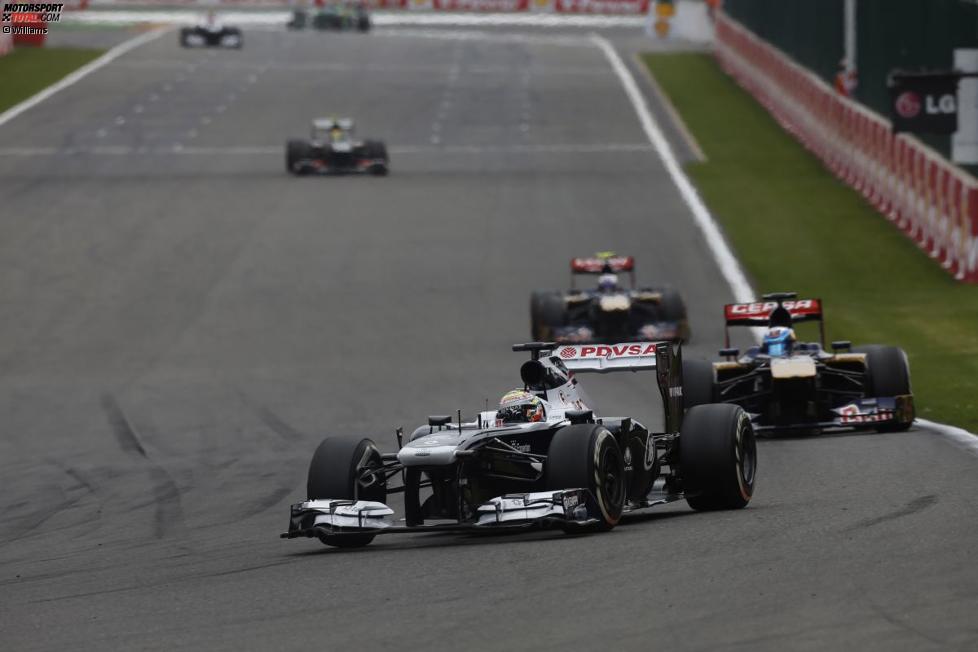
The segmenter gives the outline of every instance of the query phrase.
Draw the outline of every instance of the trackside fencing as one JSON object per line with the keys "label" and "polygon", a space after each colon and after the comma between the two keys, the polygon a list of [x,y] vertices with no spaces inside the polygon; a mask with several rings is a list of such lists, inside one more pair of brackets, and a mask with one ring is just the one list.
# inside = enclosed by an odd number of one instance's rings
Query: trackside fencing
{"label": "trackside fencing", "polygon": [[856,102],[840,95],[814,73],[792,61],[788,56],[721,11],[718,15],[716,35],[716,55],[721,67],[768,109],[778,122],[818,157],[840,179],[861,193],[866,199],[958,280],[978,284],[978,181],[911,136],[893,134],[887,119]]}

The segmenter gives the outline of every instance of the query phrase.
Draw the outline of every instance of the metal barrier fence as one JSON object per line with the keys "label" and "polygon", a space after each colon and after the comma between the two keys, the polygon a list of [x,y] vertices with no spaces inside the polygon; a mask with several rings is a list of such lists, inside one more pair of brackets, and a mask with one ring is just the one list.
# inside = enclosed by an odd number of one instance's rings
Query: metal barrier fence
{"label": "metal barrier fence", "polygon": [[[856,53],[852,64],[859,78],[851,96],[877,112],[887,112],[889,104],[887,78],[890,71],[897,68],[947,70],[954,67],[954,51],[959,48],[978,49],[978,3],[973,0],[856,0],[854,13]],[[844,0],[724,0],[724,7],[728,15],[830,83],[840,70],[845,51],[844,42]],[[920,138],[950,157],[951,143],[949,136],[928,134]]]}
{"label": "metal barrier fence", "polygon": [[854,101],[841,96],[816,74],[796,63],[782,51],[762,39],[721,11],[717,21],[716,55],[722,67],[771,112],[783,127],[795,136],[839,178],[863,194],[865,198],[957,279],[978,284],[978,181],[949,162],[939,154],[913,137],[893,134],[888,120]]}

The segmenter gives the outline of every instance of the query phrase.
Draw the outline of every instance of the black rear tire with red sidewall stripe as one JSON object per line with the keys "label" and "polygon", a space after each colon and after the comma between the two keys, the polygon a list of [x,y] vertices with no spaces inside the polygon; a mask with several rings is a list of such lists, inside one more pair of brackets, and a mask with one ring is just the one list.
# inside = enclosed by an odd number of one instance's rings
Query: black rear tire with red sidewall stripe
{"label": "black rear tire with red sidewall stripe", "polygon": [[681,429],[679,448],[680,470],[687,502],[692,508],[699,511],[744,508],[753,496],[757,462],[755,436],[748,414],[738,406],[730,404],[706,404],[692,407],[685,415]]}

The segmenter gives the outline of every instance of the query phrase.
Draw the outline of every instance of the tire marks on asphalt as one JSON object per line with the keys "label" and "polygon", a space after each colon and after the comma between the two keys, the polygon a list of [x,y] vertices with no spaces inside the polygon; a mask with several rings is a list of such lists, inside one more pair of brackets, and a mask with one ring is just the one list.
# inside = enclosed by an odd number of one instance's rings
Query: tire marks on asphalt
{"label": "tire marks on asphalt", "polygon": [[161,466],[151,459],[137,432],[116,398],[110,394],[104,394],[101,400],[101,406],[121,450],[145,464],[150,479],[155,507],[154,520],[154,537],[161,538],[177,529],[184,527],[184,522],[180,491],[170,474]]}
{"label": "tire marks on asphalt", "polygon": [[912,515],[927,509],[937,504],[938,500],[938,495],[925,495],[908,502],[905,506],[901,508],[880,516],[871,518],[864,519],[845,529],[844,532],[849,532],[873,527],[882,523]]}

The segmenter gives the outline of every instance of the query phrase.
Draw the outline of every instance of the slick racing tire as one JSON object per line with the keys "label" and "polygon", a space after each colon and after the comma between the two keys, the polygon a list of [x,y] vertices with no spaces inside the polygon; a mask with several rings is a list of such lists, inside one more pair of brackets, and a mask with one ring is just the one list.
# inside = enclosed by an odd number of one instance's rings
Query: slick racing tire
{"label": "slick racing tire", "polygon": [[371,28],[371,23],[368,17],[360,17],[357,22],[357,30],[361,32],[369,32]]}
{"label": "slick racing tire", "polygon": [[375,176],[383,176],[389,173],[389,157],[385,143],[381,141],[371,141],[369,140],[364,142],[364,154],[366,158],[383,160],[383,165],[375,165],[370,168],[369,173]]}
{"label": "slick racing tire", "polygon": [[[866,374],[866,396],[871,397],[892,397],[912,394],[909,365],[904,351],[897,347],[881,345],[868,345],[852,349],[853,351],[866,354],[867,369]],[[908,430],[913,424],[913,414],[909,420],[885,424],[875,429],[879,432],[896,432]]]}
{"label": "slick racing tire", "polygon": [[180,29],[179,36],[179,41],[180,45],[184,48],[191,47],[189,40],[192,33],[192,29],[188,27],[184,27]]}
{"label": "slick racing tire", "polygon": [[679,442],[680,466],[687,503],[696,511],[744,508],[749,503],[753,494],[757,464],[755,436],[749,417],[742,408],[727,403],[694,406],[684,417]]}
{"label": "slick racing tire", "polygon": [[703,360],[691,359],[684,359],[682,363],[683,367],[683,388],[684,412],[698,405],[714,403],[714,373],[712,363]]}
{"label": "slick racing tire", "polygon": [[679,339],[684,342],[688,342],[691,334],[688,321],[687,310],[681,295],[675,288],[666,287],[661,290],[662,298],[660,304],[663,319],[666,321],[675,322],[680,325]]}
{"label": "slick racing tire", "polygon": [[[232,49],[241,49],[243,46],[243,36],[240,28],[226,28],[221,38],[221,44]],[[226,45],[230,41],[232,45]]]}
{"label": "slick racing tire", "polygon": [[307,141],[299,140],[289,140],[286,145],[286,168],[289,173],[296,175],[304,174],[303,169],[295,167],[299,161],[310,158],[311,152],[311,147]]}
{"label": "slick racing tire", "polygon": [[554,338],[554,329],[564,325],[566,308],[563,293],[556,291],[533,291],[530,304],[531,322],[531,336],[534,341],[548,341]]}
{"label": "slick racing tire", "polygon": [[[382,476],[363,474],[367,469],[379,469],[382,465],[381,454],[372,440],[366,438],[359,440],[336,437],[326,437],[316,449],[309,467],[307,481],[307,499],[342,499],[386,502],[387,492],[386,482]],[[354,535],[322,536],[321,540],[324,544],[336,547],[348,548],[365,546],[373,540],[374,534]]]}
{"label": "slick racing tire", "polygon": [[580,488],[588,489],[595,499],[600,521],[593,529],[599,531],[611,530],[619,521],[622,514],[626,492],[624,460],[616,440],[610,431],[603,426],[591,424],[579,424],[564,427],[556,432],[551,442],[546,463],[546,485],[549,490]]}

